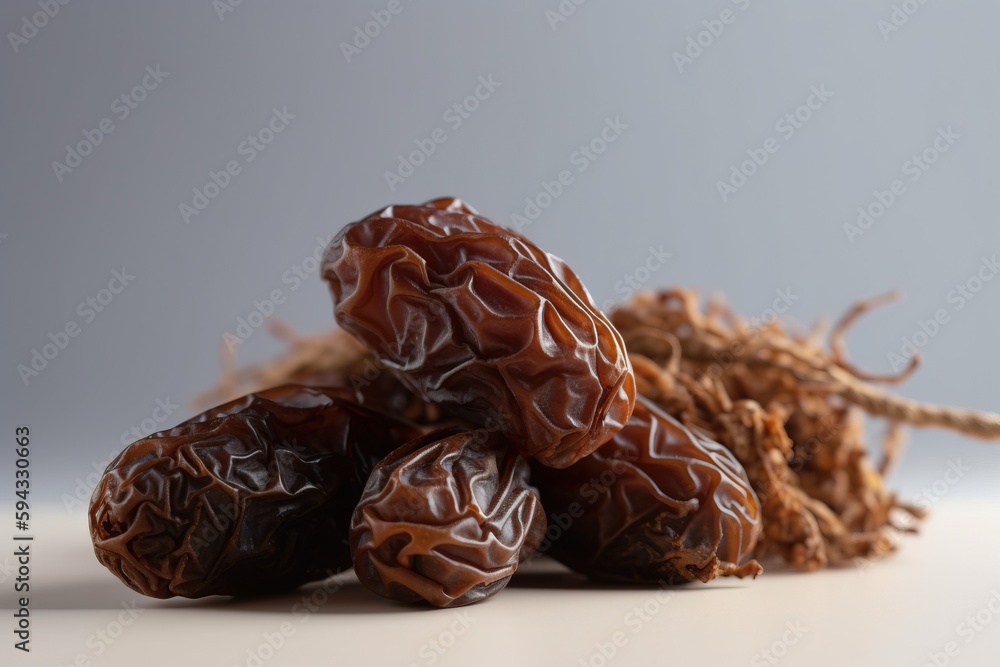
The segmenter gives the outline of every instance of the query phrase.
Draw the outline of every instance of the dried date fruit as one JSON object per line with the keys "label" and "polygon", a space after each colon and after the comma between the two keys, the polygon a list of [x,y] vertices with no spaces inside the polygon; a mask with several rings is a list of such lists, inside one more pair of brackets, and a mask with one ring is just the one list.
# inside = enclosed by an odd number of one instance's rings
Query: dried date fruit
{"label": "dried date fruit", "polygon": [[262,594],[286,590],[351,567],[348,537],[350,518],[373,466],[391,450],[419,435],[412,426],[368,410],[340,397],[340,392],[288,386],[247,396],[198,416],[169,431],[134,442],[111,463],[92,496],[89,517],[96,557],[130,588],[155,598]]}
{"label": "dried date fruit", "polygon": [[443,199],[420,206],[392,206],[346,227],[331,243],[324,259],[323,274],[334,296],[337,322],[361,341],[414,392],[472,422],[502,432],[524,454],[552,467],[566,467],[597,448],[618,431],[629,417],[635,398],[635,380],[622,338],[596,306],[575,274],[562,262],[515,233],[496,226],[458,200]]}
{"label": "dried date fruit", "polygon": [[[437,406],[424,401],[400,383],[397,378],[374,359],[363,345],[350,334],[338,327],[326,334],[304,336],[288,324],[272,320],[270,327],[276,336],[290,346],[290,353],[277,360],[261,362],[227,372],[215,387],[195,397],[191,403],[204,409],[252,392],[268,391],[277,383],[291,383],[299,386],[320,387],[327,393],[332,391],[376,411],[396,416],[419,425],[435,425],[442,411]],[[223,353],[223,365],[231,365],[233,360],[229,354]]]}
{"label": "dried date fruit", "polygon": [[339,403],[352,410],[358,407],[350,404],[356,398],[356,394],[347,388],[335,387],[316,387],[293,384],[286,384],[279,386],[253,392],[208,409],[198,414],[170,429],[154,434],[149,437],[158,437],[183,434],[197,429],[199,424],[222,417],[238,413],[253,413],[268,415],[282,407],[304,409],[284,411],[285,419],[310,419],[308,408],[327,407]]}
{"label": "dried date fruit", "polygon": [[720,575],[755,576],[762,570],[755,560],[739,565],[753,551],[760,534],[759,504],[741,466],[724,447],[691,431],[640,396],[630,421],[612,440],[568,469],[559,470],[533,465],[532,481],[539,489],[551,524],[543,550],[578,572],[599,578],[639,583],[706,581]]}
{"label": "dried date fruit", "polygon": [[592,297],[578,276],[561,258],[545,252],[517,231],[494,224],[460,198],[444,197],[429,201],[417,206],[390,206],[367,217],[395,217],[440,229],[446,233],[467,232],[495,233],[513,237],[523,242],[528,252],[541,264],[553,273],[560,281],[593,309],[598,309]]}
{"label": "dried date fruit", "polygon": [[400,448],[376,466],[354,515],[350,535],[355,571],[363,584],[381,596],[404,602],[426,601],[437,607],[456,607],[485,599],[504,589],[520,561],[535,551],[545,533],[545,517],[535,489],[528,484],[529,466],[501,436],[483,431],[437,431]]}

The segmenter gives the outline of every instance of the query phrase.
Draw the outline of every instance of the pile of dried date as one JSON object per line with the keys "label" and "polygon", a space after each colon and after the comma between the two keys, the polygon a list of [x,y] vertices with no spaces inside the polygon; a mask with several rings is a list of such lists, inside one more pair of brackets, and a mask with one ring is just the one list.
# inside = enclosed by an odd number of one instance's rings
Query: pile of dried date
{"label": "pile of dried date", "polygon": [[[763,570],[756,559],[779,558],[804,571],[887,553],[896,530],[911,530],[922,510],[899,502],[881,481],[900,444],[898,424],[939,425],[984,438],[1000,435],[1000,416],[918,404],[886,394],[872,384],[903,379],[871,376],[853,367],[843,354],[842,334],[873,302],[860,303],[832,330],[828,352],[813,335],[788,335],[777,322],[749,325],[719,302],[701,310],[694,294],[678,290],[642,295],[605,317],[571,268],[515,232],[496,226],[458,199],[438,199],[419,206],[391,206],[346,227],[332,242],[322,263],[340,327],[327,335],[303,338],[278,325],[292,349],[275,361],[228,372],[205,401],[217,405],[169,430],[135,441],[110,464],[92,497],[89,516],[96,557],[128,586],[152,597],[267,594],[285,590],[353,568],[363,585],[389,599],[451,607],[486,599],[504,588],[521,562],[541,551],[589,577],[631,583],[707,581],[718,576],[755,576]],[[869,464],[855,407],[890,420],[885,458],[878,467]]]}

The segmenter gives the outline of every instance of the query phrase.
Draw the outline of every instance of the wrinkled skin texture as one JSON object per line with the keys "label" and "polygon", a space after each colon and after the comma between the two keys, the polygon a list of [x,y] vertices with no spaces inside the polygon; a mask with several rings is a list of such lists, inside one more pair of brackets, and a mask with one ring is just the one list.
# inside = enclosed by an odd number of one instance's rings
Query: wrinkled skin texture
{"label": "wrinkled skin texture", "polygon": [[487,599],[505,587],[520,561],[535,551],[545,534],[545,517],[535,489],[528,484],[529,467],[501,437],[481,431],[451,431],[434,432],[399,449],[375,468],[352,520],[351,538],[355,572],[365,586],[382,596],[402,602],[425,601],[437,607],[455,607]]}
{"label": "wrinkled skin texture", "polygon": [[[320,387],[286,384],[248,394],[204,411],[170,429],[149,436],[160,437],[170,435],[178,435],[198,430],[200,424],[221,417],[239,413],[256,413],[266,416],[283,407],[292,408],[301,408],[328,407],[337,403],[354,410],[354,406],[348,404],[356,400],[356,393],[344,387]],[[286,419],[308,419],[312,416],[308,410],[291,410],[283,412]]]}
{"label": "wrinkled skin texture", "polygon": [[754,561],[734,567],[751,554],[760,534],[759,505],[741,466],[724,447],[688,430],[640,396],[629,423],[614,438],[591,455],[564,471],[533,465],[532,481],[539,489],[553,525],[562,517],[561,535],[552,535],[541,548],[576,571],[599,578],[638,583],[679,583],[692,580],[706,581],[721,574],[756,575],[761,569]]}
{"label": "wrinkled skin texture", "polygon": [[503,433],[527,456],[553,467],[567,467],[607,441],[628,420],[635,398],[635,381],[622,338],[595,305],[579,279],[566,265],[517,234],[488,222],[459,200],[442,199],[420,206],[391,206],[343,229],[328,248],[322,272],[334,295],[336,319],[342,327],[356,336],[415,393],[471,422]]}
{"label": "wrinkled skin texture", "polygon": [[128,586],[141,593],[157,598],[263,594],[286,590],[339,572],[351,566],[348,538],[350,518],[373,466],[393,449],[418,435],[413,427],[365,409],[341,398],[339,391],[284,387],[242,398],[191,419],[168,432],[134,442],[111,463],[92,496],[89,516],[96,557]]}

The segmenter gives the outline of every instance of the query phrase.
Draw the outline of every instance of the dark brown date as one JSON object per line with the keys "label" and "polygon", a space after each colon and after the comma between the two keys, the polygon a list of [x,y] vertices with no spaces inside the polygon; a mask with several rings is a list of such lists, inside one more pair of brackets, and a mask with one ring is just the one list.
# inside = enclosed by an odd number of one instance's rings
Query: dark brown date
{"label": "dark brown date", "polygon": [[576,571],[599,578],[638,583],[679,583],[692,580],[707,581],[719,575],[755,576],[762,570],[754,560],[739,566],[752,553],[760,534],[759,503],[741,466],[723,446],[696,434],[640,397],[629,422],[613,439],[586,458],[564,471],[533,465],[532,481],[539,489],[550,520],[547,538],[541,549]]}
{"label": "dark brown date", "polygon": [[472,422],[502,432],[524,454],[552,467],[567,467],[600,446],[621,428],[630,415],[635,398],[635,381],[621,336],[597,308],[579,279],[566,265],[517,234],[494,225],[458,200],[442,199],[420,206],[391,206],[343,229],[327,250],[322,272],[334,295],[336,319],[342,327],[356,336],[414,392]]}
{"label": "dark brown date", "polygon": [[535,489],[528,484],[529,466],[502,437],[482,431],[462,432],[438,431],[399,448],[375,468],[353,518],[350,537],[355,571],[363,584],[381,596],[404,602],[426,601],[437,607],[456,607],[485,599],[504,589],[519,562],[536,550],[545,533],[545,518]]}
{"label": "dark brown date", "polygon": [[282,408],[305,409],[284,411],[285,419],[310,419],[309,408],[330,407],[336,403],[348,406],[352,409],[358,407],[350,404],[356,400],[356,393],[349,389],[338,387],[318,387],[288,384],[251,393],[206,410],[190,418],[170,429],[154,434],[148,437],[159,437],[184,434],[198,429],[200,424],[218,418],[239,413],[254,413],[267,416]]}
{"label": "dark brown date", "polygon": [[109,466],[92,496],[89,517],[96,557],[133,590],[154,597],[264,594],[289,589],[351,567],[348,535],[351,516],[373,466],[391,450],[419,435],[412,426],[360,407],[341,397],[342,391],[288,386],[251,395],[204,413],[170,430],[138,441],[126,448]]}

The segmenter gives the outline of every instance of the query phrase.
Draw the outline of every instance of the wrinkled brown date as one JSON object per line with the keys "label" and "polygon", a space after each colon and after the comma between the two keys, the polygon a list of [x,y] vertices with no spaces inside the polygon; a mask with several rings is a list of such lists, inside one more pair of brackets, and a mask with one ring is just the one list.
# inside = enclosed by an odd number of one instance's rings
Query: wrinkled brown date
{"label": "wrinkled brown date", "polygon": [[336,403],[352,409],[356,407],[350,403],[355,402],[356,394],[352,390],[340,387],[318,387],[288,384],[251,393],[206,410],[167,430],[153,434],[148,437],[159,437],[184,434],[199,429],[198,425],[211,420],[238,413],[253,413],[268,415],[281,408],[305,409],[284,411],[285,419],[299,419],[306,420],[312,417],[307,408],[328,407]]}
{"label": "wrinkled brown date", "polygon": [[482,431],[438,431],[406,445],[381,462],[373,472],[353,518],[350,537],[355,571],[363,584],[381,596],[404,602],[426,601],[437,607],[455,607],[483,600],[504,589],[519,562],[536,550],[545,533],[545,518],[535,489],[528,484],[529,467],[500,436]]}
{"label": "wrinkled brown date", "polygon": [[591,455],[564,471],[533,465],[532,482],[538,486],[550,521],[547,538],[541,549],[580,573],[600,578],[639,583],[677,583],[693,580],[707,581],[721,574],[755,575],[762,571],[755,561],[738,566],[752,552],[760,533],[759,503],[740,465],[723,446],[697,435],[640,397],[629,422],[614,438]]}
{"label": "wrinkled brown date", "polygon": [[96,557],[135,591],[154,597],[263,594],[289,589],[343,570],[352,564],[347,540],[351,516],[373,466],[391,450],[419,435],[411,426],[360,407],[343,398],[344,391],[287,386],[251,395],[211,410],[168,431],[137,441],[124,450],[109,466],[92,497],[89,516]]}
{"label": "wrinkled brown date", "polygon": [[332,290],[338,323],[362,341],[416,393],[474,423],[502,432],[526,455],[552,467],[566,467],[596,449],[620,429],[630,415],[635,398],[635,381],[621,336],[597,308],[577,277],[566,265],[517,234],[492,224],[458,200],[442,199],[420,206],[392,206],[350,225],[333,240],[325,255],[323,273]]}

